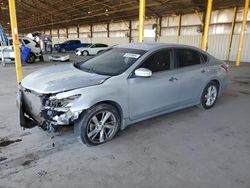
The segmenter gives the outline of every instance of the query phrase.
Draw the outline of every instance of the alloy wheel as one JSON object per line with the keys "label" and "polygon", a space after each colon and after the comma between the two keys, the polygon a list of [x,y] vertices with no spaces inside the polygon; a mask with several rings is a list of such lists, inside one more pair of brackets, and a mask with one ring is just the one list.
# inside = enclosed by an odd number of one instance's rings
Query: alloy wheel
{"label": "alloy wheel", "polygon": [[208,107],[211,106],[215,103],[217,96],[218,92],[216,86],[214,85],[212,85],[208,87],[207,90],[205,97],[205,103]]}
{"label": "alloy wheel", "polygon": [[87,136],[90,141],[97,144],[103,143],[111,139],[115,133],[118,124],[117,120],[115,116],[112,112],[108,111],[100,111],[93,115],[88,123],[87,128]]}

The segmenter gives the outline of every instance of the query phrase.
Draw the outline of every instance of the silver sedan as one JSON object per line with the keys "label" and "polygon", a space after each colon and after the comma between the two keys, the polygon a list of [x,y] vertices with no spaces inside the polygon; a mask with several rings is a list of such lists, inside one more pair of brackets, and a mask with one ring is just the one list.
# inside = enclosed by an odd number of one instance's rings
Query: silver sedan
{"label": "silver sedan", "polygon": [[183,45],[175,45],[156,43],[143,44],[137,44],[119,45],[109,49],[97,56],[86,61],[73,64],[59,65],[54,66],[40,70],[29,75],[21,82],[20,89],[20,122],[22,127],[31,128],[37,125],[47,130],[53,130],[62,125],[67,125],[74,124],[75,131],[82,142],[88,145],[96,145],[104,143],[111,140],[121,128],[121,131],[127,126],[136,122],[191,106],[198,105],[205,109],[209,109],[214,106],[219,95],[224,91],[227,84],[228,76],[228,65],[205,52],[197,48]]}

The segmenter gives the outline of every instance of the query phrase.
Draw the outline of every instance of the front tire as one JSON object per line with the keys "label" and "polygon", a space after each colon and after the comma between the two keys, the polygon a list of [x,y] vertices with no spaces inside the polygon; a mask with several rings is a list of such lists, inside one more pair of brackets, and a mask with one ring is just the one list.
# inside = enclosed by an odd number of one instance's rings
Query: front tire
{"label": "front tire", "polygon": [[88,56],[89,54],[89,52],[85,50],[85,51],[82,52],[82,56]]}
{"label": "front tire", "polygon": [[89,146],[94,146],[102,144],[112,140],[120,128],[121,120],[120,116],[117,110],[114,106],[107,104],[106,105],[105,103],[94,106],[83,113],[79,118],[75,124],[75,131],[78,131],[78,135],[80,136],[81,142]]}
{"label": "front tire", "polygon": [[216,82],[212,81],[204,88],[201,99],[201,105],[204,109],[208,109],[212,108],[215,104],[217,100],[219,91],[219,86]]}

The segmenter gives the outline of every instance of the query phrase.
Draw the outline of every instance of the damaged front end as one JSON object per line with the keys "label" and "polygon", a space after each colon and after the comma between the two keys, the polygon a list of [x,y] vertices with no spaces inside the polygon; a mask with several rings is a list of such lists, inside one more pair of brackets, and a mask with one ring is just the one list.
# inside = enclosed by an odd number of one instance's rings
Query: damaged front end
{"label": "damaged front end", "polygon": [[64,98],[58,98],[56,94],[41,94],[31,90],[25,88],[21,88],[19,93],[19,97],[20,121],[20,126],[24,128],[32,128],[36,126],[39,126],[45,130],[51,131],[55,130],[58,126],[63,125],[68,125],[73,123],[77,119],[81,112],[82,111],[75,112],[71,112],[70,108],[74,103],[81,95],[79,94],[71,96],[68,96]]}

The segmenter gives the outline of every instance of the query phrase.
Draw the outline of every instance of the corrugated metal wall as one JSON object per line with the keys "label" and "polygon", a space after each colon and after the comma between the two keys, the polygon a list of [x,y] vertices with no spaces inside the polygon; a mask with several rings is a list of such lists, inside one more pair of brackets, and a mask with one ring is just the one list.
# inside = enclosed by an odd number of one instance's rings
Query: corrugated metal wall
{"label": "corrugated metal wall", "polygon": [[219,59],[224,60],[226,60],[226,58],[228,50],[229,40],[230,36],[227,34],[218,34],[213,35],[210,35],[208,39],[208,52]]}
{"label": "corrugated metal wall", "polygon": [[[178,26],[178,16],[163,17],[162,22],[161,35],[158,42],[173,43],[177,43],[200,47],[201,37],[197,30],[197,29],[201,24],[199,17],[195,14],[182,15],[181,28],[179,39],[179,41],[177,36]],[[231,26],[231,22],[233,18],[233,8],[229,9],[212,11],[211,23],[208,42],[208,52],[219,59],[226,60],[228,50]],[[93,25],[93,38],[90,38],[91,35],[90,30],[90,26],[79,26],[79,38],[82,42],[103,43],[110,45],[129,43],[129,21],[125,21],[121,22],[109,23],[109,39],[107,36],[107,24],[99,24]],[[231,62],[236,60],[238,47],[239,35],[241,28],[241,23],[243,15],[243,8],[238,8],[234,33],[230,58]],[[77,39],[77,27],[68,27],[68,39],[66,29],[59,28],[59,37],[58,34],[58,29],[51,29],[53,43],[59,43],[69,39]],[[250,22],[249,22],[245,34],[244,44],[241,61],[250,62]],[[138,34],[138,19],[131,22],[132,29],[131,34],[131,42],[137,42]],[[146,20],[145,21],[145,34],[149,33],[154,34],[154,32],[147,32],[152,30],[152,25],[158,22],[156,18],[151,18]],[[144,39],[145,42],[151,42],[155,41],[155,36],[150,37],[146,36]],[[250,11],[249,9],[248,20],[250,21]],[[50,34],[49,30],[44,33]]]}
{"label": "corrugated metal wall", "polygon": [[[241,61],[246,62],[250,62],[250,33],[249,33],[245,35],[244,40],[243,50],[242,52]],[[233,37],[232,46],[232,50],[230,55],[230,59],[231,61],[235,61],[237,56],[237,52],[239,43],[239,37],[241,36],[237,35],[234,35]]]}

